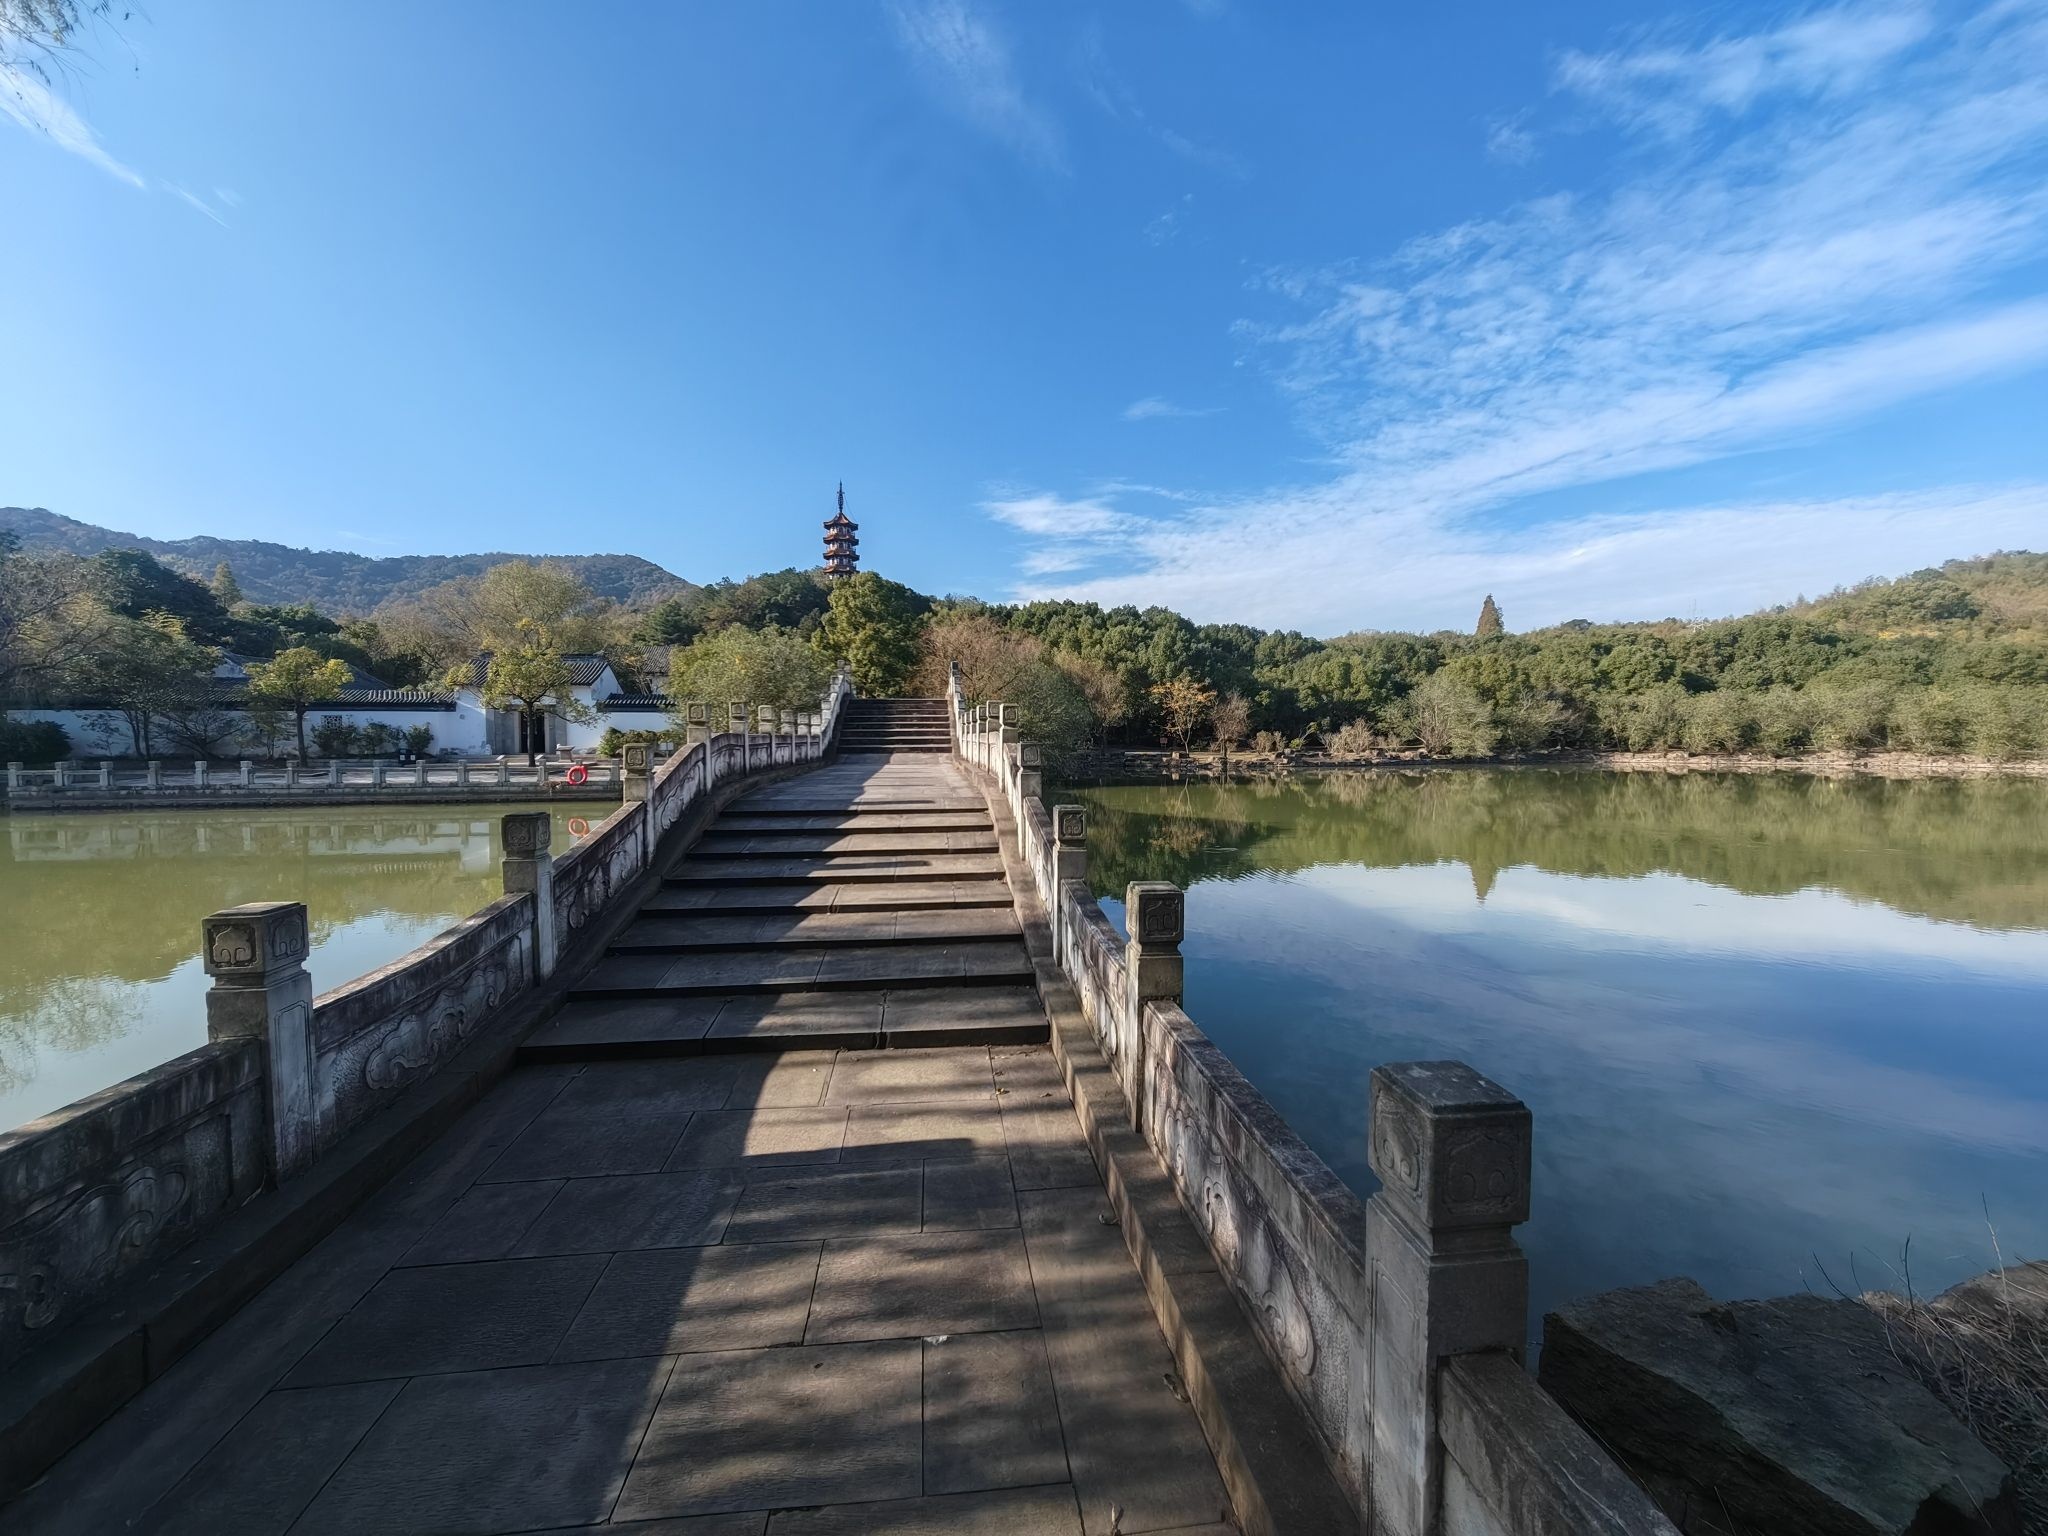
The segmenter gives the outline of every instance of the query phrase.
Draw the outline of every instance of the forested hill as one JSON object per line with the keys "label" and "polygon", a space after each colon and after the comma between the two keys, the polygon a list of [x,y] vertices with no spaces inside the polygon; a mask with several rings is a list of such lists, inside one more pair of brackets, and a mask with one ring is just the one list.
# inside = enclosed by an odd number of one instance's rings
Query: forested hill
{"label": "forested hill", "polygon": [[[206,581],[221,561],[229,562],[243,597],[258,604],[308,604],[330,614],[366,614],[390,599],[411,597],[452,578],[477,575],[494,565],[535,556],[493,552],[448,556],[418,555],[371,557],[343,551],[317,551],[268,542],[199,536],[175,540],[160,540],[96,526],[38,508],[0,507],[0,530],[18,534],[24,551],[92,555],[107,549],[142,549],[182,572]],[[637,607],[694,593],[697,587],[652,562],[630,555],[555,556],[574,570],[595,595]]]}

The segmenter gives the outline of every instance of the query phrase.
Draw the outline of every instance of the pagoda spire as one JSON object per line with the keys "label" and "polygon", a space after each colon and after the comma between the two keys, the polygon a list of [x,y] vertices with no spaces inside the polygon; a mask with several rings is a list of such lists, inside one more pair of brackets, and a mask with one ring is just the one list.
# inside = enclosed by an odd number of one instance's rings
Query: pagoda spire
{"label": "pagoda spire", "polygon": [[858,564],[857,524],[846,516],[844,484],[842,480],[838,486],[836,516],[824,523],[824,567],[827,577],[836,579],[854,574]]}

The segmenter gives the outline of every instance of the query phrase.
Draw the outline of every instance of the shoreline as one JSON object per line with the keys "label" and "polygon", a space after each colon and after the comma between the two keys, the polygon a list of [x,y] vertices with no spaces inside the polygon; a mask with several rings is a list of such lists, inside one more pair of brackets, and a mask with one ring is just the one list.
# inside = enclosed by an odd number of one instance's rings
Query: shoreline
{"label": "shoreline", "polygon": [[1683,774],[1699,772],[1758,774],[1793,773],[1822,778],[1866,777],[1899,780],[2015,778],[2048,779],[2048,757],[2007,762],[1900,752],[1870,753],[1824,752],[1784,758],[1755,753],[1709,754],[1570,751],[1477,758],[1434,758],[1420,752],[1344,758],[1287,754],[1233,754],[1113,750],[1087,753],[1059,781],[1080,785],[1118,782],[1241,781],[1311,777],[1338,772],[1397,772],[1488,769],[1581,768],[1617,772]]}

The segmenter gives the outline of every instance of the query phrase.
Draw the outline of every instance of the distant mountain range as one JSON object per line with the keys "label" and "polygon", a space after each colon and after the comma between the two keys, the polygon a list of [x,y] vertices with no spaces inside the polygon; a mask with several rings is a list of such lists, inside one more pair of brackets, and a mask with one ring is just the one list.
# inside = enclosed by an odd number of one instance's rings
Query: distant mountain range
{"label": "distant mountain range", "polygon": [[[343,551],[317,551],[264,541],[197,537],[161,540],[96,526],[38,508],[0,507],[0,529],[16,533],[25,552],[65,551],[88,556],[107,549],[141,549],[182,572],[207,581],[220,561],[229,562],[244,598],[257,603],[309,604],[329,614],[364,614],[390,599],[408,597],[455,577],[477,575],[497,563],[543,557],[496,552],[446,556],[422,555],[371,557]],[[595,594],[639,607],[696,591],[697,586],[636,555],[548,556],[572,567]]]}

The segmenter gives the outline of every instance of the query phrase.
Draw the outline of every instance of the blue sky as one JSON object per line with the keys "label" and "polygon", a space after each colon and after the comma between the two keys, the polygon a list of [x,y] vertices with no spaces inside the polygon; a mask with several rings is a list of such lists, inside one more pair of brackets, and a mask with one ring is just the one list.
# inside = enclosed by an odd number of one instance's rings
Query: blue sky
{"label": "blue sky", "polygon": [[201,532],[364,551],[634,551],[698,580],[810,562],[841,477],[871,566],[928,591],[1169,603],[1196,617],[1309,629],[1465,626],[1490,590],[1516,627],[1574,617],[1712,616],[1995,547],[2048,547],[2048,0],[1647,9],[1639,4],[1391,6],[957,0],[624,7],[477,4],[165,7],[94,36],[48,87],[16,69],[0,87],[0,498],[164,538]]}

